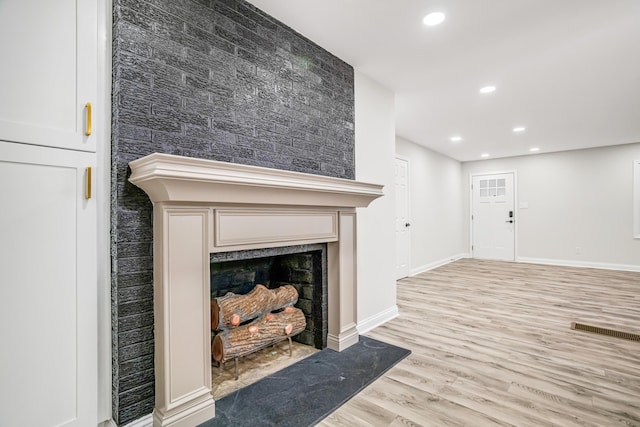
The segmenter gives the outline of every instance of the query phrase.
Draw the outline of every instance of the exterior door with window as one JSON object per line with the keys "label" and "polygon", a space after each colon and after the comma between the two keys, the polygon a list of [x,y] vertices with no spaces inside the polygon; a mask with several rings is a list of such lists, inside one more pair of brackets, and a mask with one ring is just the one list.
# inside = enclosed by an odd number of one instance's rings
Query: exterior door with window
{"label": "exterior door with window", "polygon": [[472,176],[472,256],[475,258],[505,260],[513,261],[515,256],[515,223],[516,219],[514,205],[514,173],[502,173],[504,174],[481,175]]}

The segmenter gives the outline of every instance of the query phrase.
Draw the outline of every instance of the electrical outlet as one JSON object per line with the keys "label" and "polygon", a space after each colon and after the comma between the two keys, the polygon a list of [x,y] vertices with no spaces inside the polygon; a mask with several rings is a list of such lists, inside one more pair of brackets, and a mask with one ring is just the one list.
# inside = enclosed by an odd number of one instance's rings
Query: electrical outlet
{"label": "electrical outlet", "polygon": [[581,255],[582,253],[582,248],[578,246],[575,249],[576,256],[577,255]]}

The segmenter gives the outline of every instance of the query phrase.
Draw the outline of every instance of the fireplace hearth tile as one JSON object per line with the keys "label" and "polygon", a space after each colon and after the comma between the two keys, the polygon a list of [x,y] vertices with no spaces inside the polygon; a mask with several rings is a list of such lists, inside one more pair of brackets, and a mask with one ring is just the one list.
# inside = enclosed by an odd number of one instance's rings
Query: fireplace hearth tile
{"label": "fireplace hearth tile", "polygon": [[221,375],[216,362],[212,366],[212,393],[215,401],[233,392],[250,385],[270,375],[296,363],[320,351],[314,347],[296,342],[292,342],[292,355],[289,357],[289,342],[285,340],[238,359],[238,380],[235,380],[235,370],[233,361],[226,362]]}
{"label": "fireplace hearth tile", "polygon": [[408,350],[361,335],[360,342],[340,352],[325,349],[255,383],[230,394],[216,402],[216,417],[200,425],[200,427],[222,427],[226,426],[243,427],[268,426],[289,427],[303,427],[315,425],[411,353]]}

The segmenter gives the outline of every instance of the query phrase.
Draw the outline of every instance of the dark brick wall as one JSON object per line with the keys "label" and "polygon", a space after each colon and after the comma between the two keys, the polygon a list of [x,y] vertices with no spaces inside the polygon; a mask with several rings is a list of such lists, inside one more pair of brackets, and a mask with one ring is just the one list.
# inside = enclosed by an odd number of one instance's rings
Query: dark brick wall
{"label": "dark brick wall", "polygon": [[243,0],[113,0],[113,14],[112,245],[113,418],[121,425],[152,412],[154,395],[153,370],[152,245],[151,203],[143,192],[127,182],[127,162],[154,152],[161,152],[354,179],[354,124],[353,71],[351,67]]}
{"label": "dark brick wall", "polygon": [[325,348],[327,344],[328,325],[327,300],[328,294],[326,273],[324,274],[326,263],[326,250],[321,251],[308,252],[275,257],[271,272],[270,289],[285,285],[291,285],[297,290],[299,297],[295,307],[301,309],[306,319],[306,326],[304,331],[294,337],[292,340],[321,349]]}

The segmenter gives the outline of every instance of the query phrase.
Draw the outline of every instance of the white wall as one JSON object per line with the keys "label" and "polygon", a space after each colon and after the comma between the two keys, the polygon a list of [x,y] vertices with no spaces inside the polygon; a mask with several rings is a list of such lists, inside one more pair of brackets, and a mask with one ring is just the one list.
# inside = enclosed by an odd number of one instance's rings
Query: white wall
{"label": "white wall", "polygon": [[358,237],[357,242],[358,306],[358,330],[363,333],[397,315],[395,269],[395,232],[394,228],[395,208],[394,198],[395,118],[394,94],[390,91],[356,70],[355,77],[355,147],[356,180],[370,182],[384,185],[384,196],[372,202],[369,207],[358,209],[357,228]]}
{"label": "white wall", "polygon": [[[640,159],[640,143],[617,146],[465,163],[462,168],[465,209],[469,213],[469,174],[517,170],[517,201],[528,203],[528,209],[520,209],[516,205],[517,237],[517,260],[522,261],[640,270],[640,239],[633,239],[632,202],[632,164],[634,159]],[[469,220],[463,221],[465,239],[469,240]]]}
{"label": "white wall", "polygon": [[396,153],[409,160],[409,180],[411,255],[411,274],[415,274],[464,256],[467,251],[461,225],[465,216],[463,209],[463,199],[461,191],[462,166],[460,162],[399,137],[396,140]]}

